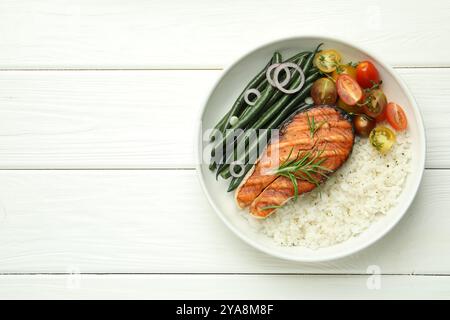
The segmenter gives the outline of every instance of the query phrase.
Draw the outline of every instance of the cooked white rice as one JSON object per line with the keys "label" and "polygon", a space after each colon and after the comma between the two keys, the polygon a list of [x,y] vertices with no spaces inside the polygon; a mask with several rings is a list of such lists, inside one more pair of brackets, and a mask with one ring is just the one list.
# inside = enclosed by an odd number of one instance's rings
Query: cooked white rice
{"label": "cooked white rice", "polygon": [[352,154],[346,163],[323,184],[321,188],[300,196],[296,202],[292,201],[264,220],[257,220],[246,214],[249,223],[274,240],[278,244],[285,246],[301,246],[315,249],[339,243],[359,234],[369,227],[375,220],[383,217],[386,212],[396,204],[410,169],[411,150],[409,136],[405,133],[397,134],[397,140],[391,151],[387,155],[383,156],[370,145],[368,139],[356,138]]}

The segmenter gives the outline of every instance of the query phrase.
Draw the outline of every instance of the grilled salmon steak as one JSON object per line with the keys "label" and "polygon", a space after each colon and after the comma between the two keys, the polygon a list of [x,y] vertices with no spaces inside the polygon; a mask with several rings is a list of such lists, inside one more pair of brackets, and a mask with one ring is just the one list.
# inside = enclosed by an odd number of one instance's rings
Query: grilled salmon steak
{"label": "grilled salmon steak", "polygon": [[[235,195],[237,204],[241,208],[249,207],[251,214],[256,217],[263,218],[268,216],[292,197],[311,191],[324,181],[328,175],[338,169],[348,158],[352,150],[354,142],[354,133],[350,118],[332,106],[318,106],[297,113],[281,127],[279,137],[268,145],[255,165],[237,189]],[[280,166],[291,160],[306,159],[305,163],[319,164],[317,171],[305,172],[293,172],[296,179],[296,187],[290,178],[279,173]]]}

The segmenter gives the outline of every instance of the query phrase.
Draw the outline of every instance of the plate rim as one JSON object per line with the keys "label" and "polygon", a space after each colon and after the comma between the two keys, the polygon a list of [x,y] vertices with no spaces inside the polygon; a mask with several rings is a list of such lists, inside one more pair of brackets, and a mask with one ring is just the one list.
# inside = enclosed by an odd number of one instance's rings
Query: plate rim
{"label": "plate rim", "polygon": [[[290,261],[306,263],[314,263],[331,261],[350,256],[367,248],[380,240],[396,226],[409,210],[416,196],[423,179],[426,157],[427,143],[425,127],[421,110],[410,90],[403,80],[397,73],[394,68],[372,53],[363,47],[354,44],[339,38],[317,34],[307,34],[281,38],[265,42],[242,54],[235,60],[227,65],[222,71],[221,75],[215,80],[202,103],[202,106],[196,116],[196,126],[194,144],[194,157],[196,174],[204,194],[210,205],[221,220],[235,235],[249,245],[271,256]],[[372,238],[354,247],[335,254],[319,257],[296,257],[272,250],[270,250],[258,242],[250,238],[234,226],[225,216],[212,199],[206,187],[202,174],[201,166],[202,152],[202,119],[206,109],[207,104],[211,96],[226,74],[239,63],[248,56],[268,46],[289,41],[300,41],[306,39],[318,40],[324,42],[328,41],[337,42],[356,50],[367,56],[372,57],[375,61],[389,72],[395,79],[411,104],[418,118],[419,127],[418,132],[420,139],[420,153],[415,155],[420,157],[418,165],[420,172],[418,178],[413,186],[413,192],[405,200],[407,203],[403,213],[389,223],[386,228],[381,231]]]}

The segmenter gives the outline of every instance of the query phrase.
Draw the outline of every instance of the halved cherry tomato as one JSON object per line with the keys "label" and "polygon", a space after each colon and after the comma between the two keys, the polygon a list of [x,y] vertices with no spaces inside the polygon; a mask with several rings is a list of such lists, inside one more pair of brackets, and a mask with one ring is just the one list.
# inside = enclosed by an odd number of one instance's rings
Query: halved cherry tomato
{"label": "halved cherry tomato", "polygon": [[353,67],[349,65],[339,65],[336,69],[332,74],[332,78],[336,81],[338,76],[342,74],[346,74],[356,80],[356,69]]}
{"label": "halved cherry tomato", "polygon": [[388,128],[383,126],[378,126],[371,131],[369,138],[370,142],[380,153],[385,154],[391,149],[396,139],[395,136],[394,132]]}
{"label": "halved cherry tomato", "polygon": [[337,68],[335,67],[339,66],[341,61],[341,57],[340,53],[335,50],[331,49],[327,49],[329,50],[323,50],[317,53],[314,58],[314,65],[321,71],[327,73],[333,72]]}
{"label": "halved cherry tomato", "polygon": [[356,79],[359,85],[363,88],[370,88],[375,84],[380,83],[380,79],[378,71],[372,62],[368,61],[363,61],[358,64],[358,65],[356,69]]}
{"label": "halved cherry tomato", "polygon": [[373,118],[380,116],[383,112],[386,106],[387,102],[386,96],[384,95],[383,91],[379,89],[375,89],[370,92],[368,96],[364,98],[362,110],[365,114]]}
{"label": "halved cherry tomato", "polygon": [[386,117],[388,122],[394,129],[398,131],[402,131],[406,129],[407,127],[407,118],[405,113],[401,106],[395,103],[391,102],[387,104],[386,109]]}
{"label": "halved cherry tomato", "polygon": [[341,99],[348,105],[352,106],[356,104],[361,98],[363,94],[362,89],[354,79],[348,75],[342,74],[344,75],[339,75],[336,81],[336,85],[338,94]]}

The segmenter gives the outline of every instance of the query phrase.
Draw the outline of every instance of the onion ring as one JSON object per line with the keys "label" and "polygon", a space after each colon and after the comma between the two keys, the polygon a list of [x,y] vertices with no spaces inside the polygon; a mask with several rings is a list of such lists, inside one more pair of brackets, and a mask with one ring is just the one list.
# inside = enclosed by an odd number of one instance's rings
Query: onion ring
{"label": "onion ring", "polygon": [[[277,88],[281,91],[287,94],[292,94],[298,92],[303,86],[305,82],[305,76],[302,70],[297,64],[290,62],[286,63],[283,63],[277,67],[276,68],[274,72],[274,81],[276,85]],[[286,89],[277,81],[278,79],[279,73],[282,69],[287,70],[284,68],[292,68],[298,71],[300,75],[301,79],[300,83],[296,88],[292,89]],[[290,77],[289,78],[291,77],[291,73],[289,72]]]}
{"label": "onion ring", "polygon": [[[270,85],[271,85],[278,88],[280,87],[278,86],[283,87],[287,84],[288,84],[291,78],[291,75],[288,67],[283,66],[284,64],[285,63],[279,64],[281,63],[275,63],[271,65],[270,65],[267,70],[266,73],[266,77]],[[281,69],[285,70],[285,71],[287,75],[285,79],[280,83],[277,77],[276,81],[273,80],[271,76],[271,73],[273,69],[277,68],[280,67],[281,67]]]}
{"label": "onion ring", "polygon": [[[250,89],[246,90],[245,94],[244,95],[244,100],[248,105],[253,106],[259,98],[260,98],[261,94],[259,90],[252,88],[254,89]],[[249,99],[249,95],[251,94],[255,94],[256,95],[256,99],[253,100],[255,101],[250,101]]]}
{"label": "onion ring", "polygon": [[[237,178],[242,176],[244,172],[244,164],[236,161],[232,161],[230,164],[229,169],[230,173],[233,177]],[[239,172],[235,172],[235,167],[239,167],[240,169],[240,171]]]}

